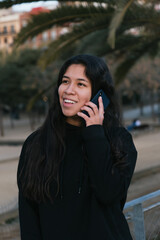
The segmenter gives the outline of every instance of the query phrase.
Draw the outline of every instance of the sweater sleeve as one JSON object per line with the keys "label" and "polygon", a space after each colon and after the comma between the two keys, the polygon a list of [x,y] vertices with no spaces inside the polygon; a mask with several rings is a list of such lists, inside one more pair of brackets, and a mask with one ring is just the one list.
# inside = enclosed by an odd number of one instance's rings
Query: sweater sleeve
{"label": "sweater sleeve", "polygon": [[126,162],[125,167],[121,168],[113,164],[113,162],[110,145],[108,140],[104,132],[103,126],[99,125],[91,125],[93,126],[86,127],[83,131],[83,138],[87,156],[88,162],[88,168],[91,185],[93,189],[94,193],[98,200],[105,204],[108,204],[114,201],[119,201],[123,199],[126,195],[134,170],[137,156],[137,152],[133,143],[132,138],[130,134],[126,129],[122,128],[117,128],[117,133],[121,139],[123,150],[126,154]]}
{"label": "sweater sleeve", "polygon": [[31,137],[35,134],[31,134],[24,143],[21,152],[18,167],[17,176],[17,180],[19,191],[19,202],[18,200],[19,208],[19,216],[20,224],[21,240],[40,240],[42,239],[41,235],[39,218],[38,209],[38,204],[34,202],[29,200],[23,196],[22,190],[21,188],[21,184],[19,180],[19,175],[23,166],[24,166],[26,151],[26,147],[29,140],[33,138]]}

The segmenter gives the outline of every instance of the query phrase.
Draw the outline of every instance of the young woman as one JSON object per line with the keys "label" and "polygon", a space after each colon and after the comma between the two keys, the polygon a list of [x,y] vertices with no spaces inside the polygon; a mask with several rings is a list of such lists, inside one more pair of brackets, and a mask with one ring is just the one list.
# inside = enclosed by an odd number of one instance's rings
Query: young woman
{"label": "young woman", "polygon": [[[50,108],[48,115],[43,125],[29,136],[25,142],[22,149],[18,170],[19,204],[19,211],[21,235],[21,240],[128,240],[132,239],[127,223],[122,211],[126,200],[127,192],[133,173],[136,161],[137,153],[130,134],[122,125],[120,121],[114,88],[108,68],[103,60],[97,57],[89,55],[79,55],[71,58],[65,62],[60,71],[55,91],[53,104]],[[93,97],[101,88],[109,98],[110,102],[106,110],[104,110],[102,98],[98,98],[99,107],[90,101]],[[88,115],[81,111],[85,110]]]}

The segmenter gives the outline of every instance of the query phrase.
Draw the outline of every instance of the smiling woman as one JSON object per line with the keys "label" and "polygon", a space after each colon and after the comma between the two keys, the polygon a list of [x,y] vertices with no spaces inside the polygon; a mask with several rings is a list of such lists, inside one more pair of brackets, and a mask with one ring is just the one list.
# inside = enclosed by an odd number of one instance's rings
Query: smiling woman
{"label": "smiling woman", "polygon": [[66,117],[66,121],[71,124],[79,126],[81,124],[81,120],[79,118],[75,117],[84,105],[86,103],[91,99],[91,92],[92,92],[90,79],[87,78],[85,74],[85,66],[84,66],[80,64],[71,64],[73,65],[69,66],[62,79],[62,82],[58,89],[60,105],[63,113]]}
{"label": "smiling woman", "polygon": [[[137,153],[131,136],[122,125],[119,118],[119,114],[114,87],[110,73],[106,64],[102,59],[95,56],[87,55],[80,55],[70,58],[65,62],[60,70],[57,83],[55,90],[53,104],[50,108],[46,119],[43,125],[28,137],[23,146],[18,167],[19,209],[21,236],[21,240],[76,240],[131,240],[132,238],[125,218],[123,214],[123,208],[126,200],[127,192],[134,170],[136,161]],[[98,99],[98,106],[90,101],[93,97],[100,89],[109,97],[109,104],[105,112],[101,96]]]}

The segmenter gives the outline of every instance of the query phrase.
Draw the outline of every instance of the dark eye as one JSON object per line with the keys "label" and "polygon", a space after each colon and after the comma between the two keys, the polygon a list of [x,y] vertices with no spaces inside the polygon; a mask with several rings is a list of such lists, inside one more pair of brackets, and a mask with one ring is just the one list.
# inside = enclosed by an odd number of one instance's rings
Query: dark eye
{"label": "dark eye", "polygon": [[80,86],[84,86],[86,85],[80,82],[77,84]]}
{"label": "dark eye", "polygon": [[62,83],[64,84],[68,83],[68,80],[66,79],[62,79]]}

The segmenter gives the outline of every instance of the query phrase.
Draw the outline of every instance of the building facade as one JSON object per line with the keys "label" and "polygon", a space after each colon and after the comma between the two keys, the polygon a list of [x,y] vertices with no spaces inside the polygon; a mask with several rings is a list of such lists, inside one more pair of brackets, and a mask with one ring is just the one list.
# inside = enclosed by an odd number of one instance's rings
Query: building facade
{"label": "building facade", "polygon": [[4,15],[0,17],[0,51],[5,51],[9,52],[11,51],[13,47],[13,43],[15,38],[17,34],[20,30],[21,29],[20,24],[20,13],[13,13],[15,14]]}
{"label": "building facade", "polygon": [[[20,13],[14,13],[10,11],[3,13],[5,14],[0,14],[0,51],[12,52],[13,46],[14,40],[21,29],[27,25],[28,21],[31,17],[32,15],[36,15],[42,12],[49,12],[50,10],[46,8],[40,7],[36,8],[33,8],[30,12]],[[63,33],[65,28],[55,26],[48,30],[47,30],[31,39],[26,40],[26,42],[20,47],[22,48],[26,47],[33,48],[37,48],[44,47],[51,41],[55,40],[59,35]]]}

